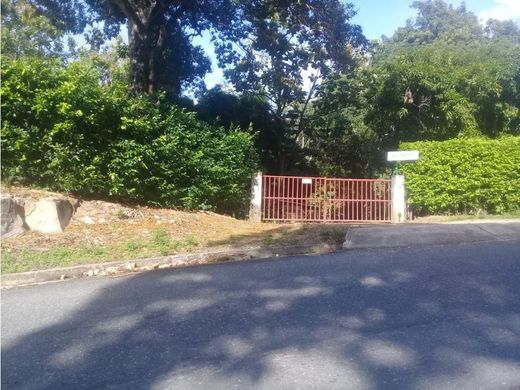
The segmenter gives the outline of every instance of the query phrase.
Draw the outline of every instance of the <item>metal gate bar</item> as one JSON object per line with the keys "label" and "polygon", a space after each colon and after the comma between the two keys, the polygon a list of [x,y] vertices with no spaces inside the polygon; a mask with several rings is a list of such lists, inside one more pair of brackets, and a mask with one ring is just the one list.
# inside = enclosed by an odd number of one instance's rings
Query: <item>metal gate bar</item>
{"label": "metal gate bar", "polygon": [[354,179],[315,177],[281,176],[263,175],[262,210],[262,220],[267,221],[330,222],[390,222],[391,217],[390,180],[380,179]]}

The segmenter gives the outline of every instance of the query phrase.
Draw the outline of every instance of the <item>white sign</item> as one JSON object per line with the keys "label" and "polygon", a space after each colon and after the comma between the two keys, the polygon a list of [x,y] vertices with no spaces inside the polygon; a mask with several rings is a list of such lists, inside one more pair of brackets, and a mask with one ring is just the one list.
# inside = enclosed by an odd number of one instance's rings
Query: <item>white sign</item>
{"label": "white sign", "polygon": [[302,184],[312,184],[312,179],[310,178],[302,178]]}
{"label": "white sign", "polygon": [[415,161],[419,159],[419,151],[391,151],[387,153],[387,161]]}

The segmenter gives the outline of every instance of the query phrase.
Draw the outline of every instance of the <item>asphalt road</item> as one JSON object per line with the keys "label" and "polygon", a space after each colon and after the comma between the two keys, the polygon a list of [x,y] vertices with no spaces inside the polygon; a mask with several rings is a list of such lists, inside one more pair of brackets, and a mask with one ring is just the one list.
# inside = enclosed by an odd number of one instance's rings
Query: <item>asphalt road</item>
{"label": "asphalt road", "polygon": [[432,247],[421,249],[386,249],[342,252],[330,255],[235,263],[150,272],[116,279],[98,278],[2,291],[2,389],[380,389],[520,389],[520,241],[509,241]]}

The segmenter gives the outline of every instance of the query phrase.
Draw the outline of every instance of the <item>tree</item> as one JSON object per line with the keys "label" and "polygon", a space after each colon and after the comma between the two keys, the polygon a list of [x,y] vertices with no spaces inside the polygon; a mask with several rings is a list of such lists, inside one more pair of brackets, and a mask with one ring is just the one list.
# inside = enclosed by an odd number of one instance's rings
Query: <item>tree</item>
{"label": "tree", "polygon": [[391,40],[394,42],[414,44],[431,43],[437,40],[441,40],[453,43],[478,39],[483,36],[483,31],[476,15],[467,10],[464,3],[456,8],[442,0],[428,0],[424,1],[414,1],[411,7],[417,9],[417,15],[415,19],[408,20],[405,27],[398,28]]}
{"label": "tree", "polygon": [[[408,21],[406,27],[398,29],[391,39],[385,40],[373,56],[372,70],[378,77],[379,85],[374,92],[376,109],[368,113],[367,121],[379,134],[385,134],[390,144],[396,145],[399,141],[414,140],[442,140],[458,136],[485,135],[493,137],[506,133],[517,133],[519,120],[518,97],[519,86],[515,78],[520,68],[520,30],[513,21],[503,21],[489,20],[485,28],[480,25],[476,16],[467,10],[463,4],[455,8],[441,0],[428,0],[412,4],[418,11],[417,18]],[[404,91],[410,91],[414,97],[409,101],[403,102]]]}
{"label": "tree", "polygon": [[397,30],[393,37],[373,46],[369,60],[354,71],[327,79],[320,90],[315,106],[320,115],[312,123],[312,153],[321,172],[326,174],[330,172],[342,174],[367,175],[383,167],[384,150],[396,148],[404,141],[445,140],[460,137],[482,136],[497,137],[506,134],[520,134],[520,54],[518,27],[514,22],[489,21],[485,29],[480,26],[476,17],[462,6],[454,8],[441,1],[414,2],[414,7],[418,9],[418,18],[407,22],[407,26]]}
{"label": "tree", "polygon": [[[103,21],[106,37],[114,36],[122,23],[127,23],[129,35],[130,85],[134,93],[152,93],[159,89],[167,89],[178,95],[183,81],[191,82],[204,75],[210,65],[201,48],[193,45],[191,38],[205,31],[211,31],[219,49],[220,63],[237,68],[243,56],[237,53],[238,46],[243,46],[245,40],[252,39],[260,50],[269,49],[271,54],[276,50],[283,51],[276,58],[275,70],[290,73],[290,79],[298,82],[298,72],[311,64],[323,71],[330,59],[334,65],[345,64],[349,57],[345,45],[350,42],[355,48],[361,35],[358,27],[348,25],[345,21],[355,14],[351,5],[343,5],[339,0],[309,0],[302,2],[294,0],[279,1],[251,0],[169,0],[146,1],[132,0],[88,0],[84,2],[59,0],[35,0],[41,13],[47,14],[53,21],[62,18],[55,10],[61,8],[66,15],[61,23],[65,29],[77,30],[94,21]],[[283,96],[299,93],[278,76],[265,76],[271,79],[271,85],[281,82],[286,88],[279,88],[279,103],[283,105]],[[70,4],[87,5],[85,12],[80,12]],[[78,22],[74,25],[67,22],[74,19]],[[284,36],[286,41],[276,42]]]}
{"label": "tree", "polygon": [[350,24],[349,20],[355,15],[353,5],[335,0],[310,0],[302,2],[290,1],[252,1],[240,3],[239,16],[248,23],[243,28],[226,31],[225,40],[215,40],[217,56],[225,75],[237,91],[248,94],[257,94],[268,99],[273,114],[282,128],[276,128],[278,172],[285,172],[294,167],[297,160],[303,157],[305,144],[308,137],[309,109],[322,80],[332,74],[346,71],[355,66],[355,56],[365,49],[367,42],[359,26]]}
{"label": "tree", "polygon": [[126,23],[128,28],[130,65],[129,72],[129,87],[133,94],[147,93],[152,94],[159,90],[169,91],[173,95],[179,95],[183,83],[199,81],[210,68],[210,63],[201,47],[193,45],[191,41],[193,36],[200,35],[202,31],[212,28],[219,31],[230,28],[235,12],[234,2],[230,0],[202,0],[198,1],[182,0],[142,1],[136,0],[34,0],[39,14],[47,16],[61,30],[75,33],[82,32],[86,26],[95,22],[102,22],[104,38],[112,38],[119,33],[121,25]]}
{"label": "tree", "polygon": [[512,20],[508,20],[502,21],[495,19],[489,19],[486,24],[486,27],[484,28],[484,32],[487,37],[491,39],[495,39],[506,38],[512,40],[518,45],[520,42],[520,26]]}
{"label": "tree", "polygon": [[255,147],[260,158],[260,162],[263,169],[268,172],[278,172],[280,165],[296,167],[303,162],[303,157],[295,139],[287,137],[286,129],[287,125],[285,121],[274,114],[267,98],[258,94],[238,94],[223,91],[220,87],[215,87],[202,95],[199,99],[195,109],[200,119],[221,126],[227,127],[235,125],[243,129],[247,129],[254,134]]}
{"label": "tree", "polygon": [[301,103],[300,113],[304,112],[315,93],[320,80],[335,72],[345,71],[355,65],[354,51],[364,49],[366,42],[359,26],[347,23],[355,14],[353,5],[334,0],[309,0],[304,2],[288,1],[257,1],[243,2],[239,15],[249,23],[246,29],[234,30],[227,37],[233,44],[217,41],[217,55],[226,76],[233,84],[238,91],[265,94],[273,106],[275,114],[280,117]]}
{"label": "tree", "polygon": [[349,73],[330,78],[320,87],[318,98],[315,104],[315,109],[319,114],[314,117],[311,123],[310,143],[309,148],[321,175],[330,176],[371,177],[374,173],[374,167],[378,166],[381,144],[379,135],[369,126],[365,122],[371,103],[370,99],[373,85],[376,80],[368,67],[359,67]]}
{"label": "tree", "polygon": [[31,5],[27,0],[2,0],[1,5],[2,10],[1,45],[2,56],[5,58],[16,59],[26,56],[33,56],[56,55],[63,53],[63,44],[62,39],[64,32],[51,23],[51,22],[46,16],[38,14],[36,8]]}
{"label": "tree", "polygon": [[[390,133],[394,144],[399,141],[429,139],[446,139],[458,136],[482,134],[495,137],[501,134],[517,132],[519,113],[517,99],[518,85],[514,78],[520,67],[520,28],[512,21],[489,20],[485,28],[480,25],[476,16],[466,10],[464,5],[454,8],[441,0],[429,0],[412,4],[418,11],[417,19],[408,21],[406,27],[398,29],[391,39],[386,40],[374,55],[372,68],[381,82],[377,95],[376,106],[383,108],[369,115],[372,125],[381,128],[380,132]],[[413,94],[413,101],[403,104],[402,96],[408,88]]]}

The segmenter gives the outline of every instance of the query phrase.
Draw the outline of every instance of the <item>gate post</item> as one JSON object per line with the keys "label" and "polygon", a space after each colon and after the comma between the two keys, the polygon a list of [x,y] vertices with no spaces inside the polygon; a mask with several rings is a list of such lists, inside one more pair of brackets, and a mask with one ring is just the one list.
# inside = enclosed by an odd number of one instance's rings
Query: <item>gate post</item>
{"label": "gate post", "polygon": [[405,222],[406,218],[406,211],[405,188],[405,179],[403,175],[393,175],[391,181],[391,223],[401,223]]}
{"label": "gate post", "polygon": [[251,188],[251,197],[249,213],[249,221],[254,222],[262,222],[262,182],[263,184],[262,176],[262,172],[258,172],[252,177]]}

